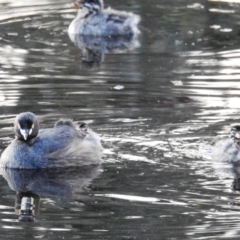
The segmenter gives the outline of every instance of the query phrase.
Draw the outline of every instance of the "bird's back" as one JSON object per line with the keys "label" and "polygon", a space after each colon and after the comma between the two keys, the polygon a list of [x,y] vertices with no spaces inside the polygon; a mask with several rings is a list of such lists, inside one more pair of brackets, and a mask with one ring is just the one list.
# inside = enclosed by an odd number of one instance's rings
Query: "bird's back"
{"label": "bird's back", "polygon": [[21,168],[30,169],[52,167],[65,167],[77,165],[79,160],[84,159],[85,162],[80,162],[81,165],[88,165],[94,163],[98,164],[100,162],[102,149],[100,141],[97,135],[90,130],[88,134],[84,136],[74,123],[70,120],[61,120],[56,123],[54,127],[40,130],[34,142],[30,144],[24,141],[15,138],[10,145],[6,148],[1,157],[1,166],[12,168]]}
{"label": "bird's back", "polygon": [[70,25],[68,30],[69,34],[75,34],[95,36],[115,37],[119,36],[123,36],[130,37],[137,36],[140,32],[137,26],[140,20],[140,17],[132,13],[121,11],[114,10],[110,8],[105,9],[101,11],[102,12],[86,15],[79,15],[74,19]]}
{"label": "bird's back", "polygon": [[229,138],[229,139],[220,140],[220,141],[216,143],[213,149],[213,159],[219,162],[231,163],[234,164],[239,162],[240,164],[240,147],[233,139]]}

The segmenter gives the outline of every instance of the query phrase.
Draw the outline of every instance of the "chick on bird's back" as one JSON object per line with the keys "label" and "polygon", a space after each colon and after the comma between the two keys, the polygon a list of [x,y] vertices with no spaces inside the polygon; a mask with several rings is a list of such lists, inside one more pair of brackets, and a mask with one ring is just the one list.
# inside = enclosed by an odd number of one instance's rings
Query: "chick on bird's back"
{"label": "chick on bird's back", "polygon": [[15,138],[11,143],[4,151],[1,156],[0,165],[3,167],[28,169],[77,166],[93,164],[98,164],[101,162],[102,148],[98,135],[88,128],[85,123],[80,125],[80,127],[74,123],[71,119],[59,119],[53,128],[41,129],[39,131],[39,123],[35,115],[30,112],[25,112],[18,115],[15,120],[14,125]]}

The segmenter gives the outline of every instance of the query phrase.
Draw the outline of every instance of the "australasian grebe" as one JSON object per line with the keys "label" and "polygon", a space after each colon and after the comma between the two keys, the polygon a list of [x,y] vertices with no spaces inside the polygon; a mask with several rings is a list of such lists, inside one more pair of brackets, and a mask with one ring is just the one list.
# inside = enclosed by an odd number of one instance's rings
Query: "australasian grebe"
{"label": "australasian grebe", "polygon": [[69,119],[61,119],[55,123],[54,128],[40,129],[39,131],[39,123],[35,115],[30,112],[25,112],[18,115],[15,120],[14,125],[15,138],[11,143],[4,151],[1,156],[0,166],[10,168],[32,169],[54,167],[65,167],[94,164],[99,164],[101,161],[102,147],[98,135],[88,128],[87,124],[84,123],[79,126]]}
{"label": "australasian grebe", "polygon": [[225,139],[220,141],[216,143],[213,149],[213,156],[214,160],[216,160],[220,162],[222,162],[234,164],[239,164],[240,166],[240,125],[236,125],[234,126],[233,127],[232,125],[230,138]]}
{"label": "australasian grebe", "polygon": [[109,8],[104,9],[103,0],[81,0],[71,4],[72,7],[79,8],[78,13],[75,19],[71,23],[68,29],[68,32],[70,35],[75,34],[95,36],[116,37],[121,36],[128,37],[132,38],[137,36],[140,32],[137,26],[140,20],[139,16],[130,12],[119,11]]}

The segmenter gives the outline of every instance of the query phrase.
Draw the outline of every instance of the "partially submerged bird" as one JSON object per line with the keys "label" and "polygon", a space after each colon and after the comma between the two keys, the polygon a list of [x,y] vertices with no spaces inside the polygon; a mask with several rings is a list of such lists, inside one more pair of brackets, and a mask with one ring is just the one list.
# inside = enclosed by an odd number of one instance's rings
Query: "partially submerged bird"
{"label": "partially submerged bird", "polygon": [[137,26],[140,20],[139,16],[130,12],[120,11],[114,10],[110,8],[104,9],[103,0],[80,0],[73,3],[72,2],[71,7],[79,8],[78,13],[75,19],[71,23],[68,29],[69,35],[75,34],[84,35],[97,36],[112,37],[116,37],[123,36],[132,38],[137,36],[140,32]]}
{"label": "partially submerged bird", "polygon": [[70,119],[61,119],[55,123],[54,128],[40,129],[39,131],[39,123],[35,115],[30,112],[25,112],[18,115],[15,120],[14,125],[15,138],[11,143],[4,151],[1,156],[0,163],[2,167],[12,168],[27,169],[47,168],[56,167],[66,167],[83,165],[98,164],[101,162],[102,148],[98,135],[88,128],[87,124],[84,123],[78,126]]}

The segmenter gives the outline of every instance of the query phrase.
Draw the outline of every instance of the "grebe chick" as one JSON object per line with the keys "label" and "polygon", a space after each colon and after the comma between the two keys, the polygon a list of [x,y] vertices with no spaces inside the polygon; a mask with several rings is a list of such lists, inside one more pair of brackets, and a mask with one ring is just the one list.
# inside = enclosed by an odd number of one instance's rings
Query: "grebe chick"
{"label": "grebe chick", "polygon": [[231,163],[232,164],[237,165],[239,164],[240,166],[240,125],[234,125],[236,126],[232,126],[231,131],[230,138],[226,138],[228,139],[221,140],[215,144],[213,151],[213,158],[219,162]]}
{"label": "grebe chick", "polygon": [[137,26],[140,20],[139,16],[130,12],[119,11],[109,8],[104,9],[103,0],[81,0],[71,4],[71,7],[79,8],[78,13],[75,19],[71,23],[68,29],[69,36],[70,35],[74,34],[96,36],[113,37],[117,37],[122,36],[130,38],[137,36],[140,32]]}

